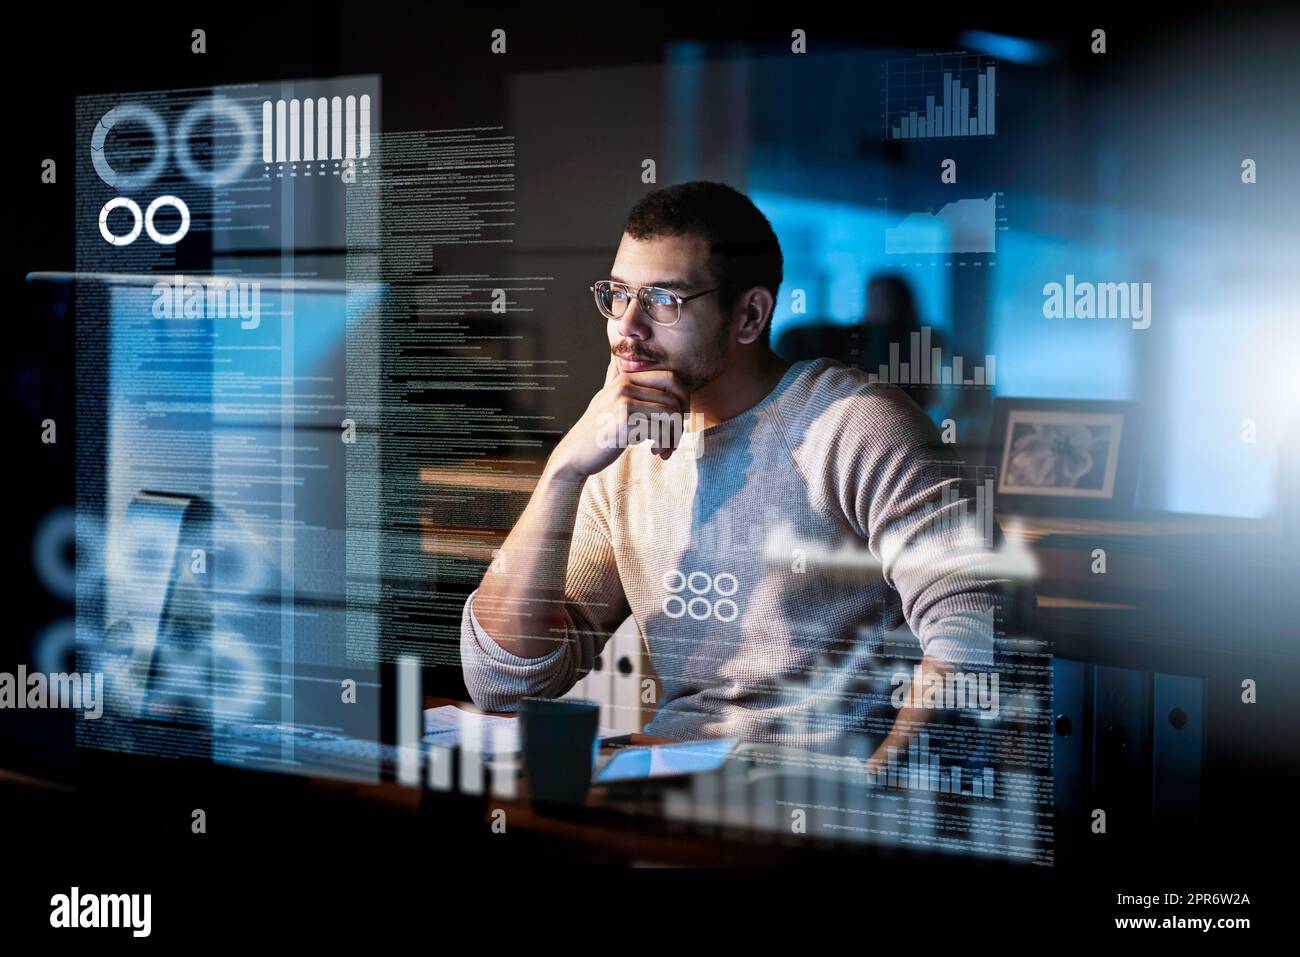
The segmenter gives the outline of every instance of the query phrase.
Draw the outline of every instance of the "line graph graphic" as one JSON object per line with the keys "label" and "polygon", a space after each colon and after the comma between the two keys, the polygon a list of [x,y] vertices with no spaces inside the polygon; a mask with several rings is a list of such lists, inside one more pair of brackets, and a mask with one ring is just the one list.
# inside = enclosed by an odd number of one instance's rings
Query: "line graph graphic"
{"label": "line graph graphic", "polygon": [[930,209],[903,212],[896,222],[889,212],[887,199],[882,200],[886,213],[885,246],[885,254],[953,255],[958,254],[996,254],[996,237],[1006,218],[1002,214],[1002,193],[995,192],[986,196],[956,199]]}

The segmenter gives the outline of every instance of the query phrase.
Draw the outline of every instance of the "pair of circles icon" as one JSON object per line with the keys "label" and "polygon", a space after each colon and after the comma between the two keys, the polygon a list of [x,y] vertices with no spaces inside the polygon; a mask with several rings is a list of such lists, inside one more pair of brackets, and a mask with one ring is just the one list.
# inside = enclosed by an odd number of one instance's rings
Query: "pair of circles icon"
{"label": "pair of circles icon", "polygon": [[[147,187],[166,168],[168,159],[173,157],[181,172],[192,181],[207,185],[220,186],[233,182],[243,173],[254,157],[254,128],[247,111],[237,103],[224,96],[215,95],[191,105],[177,125],[173,136],[169,138],[165,123],[155,110],[142,103],[125,103],[112,108],[99,120],[91,137],[90,148],[94,168],[104,183],[117,190],[132,191]],[[136,172],[119,171],[112,166],[105,151],[109,135],[115,128],[120,129],[133,124],[141,126],[148,130],[153,142],[149,163]],[[232,128],[235,147],[225,165],[210,170],[201,168],[193,157],[190,143],[195,127],[201,121],[222,119]]]}
{"label": "pair of circles icon", "polygon": [[[138,238],[143,227],[153,241],[161,245],[173,245],[185,236],[189,230],[191,217],[187,204],[177,196],[163,195],[154,199],[143,214],[138,203],[126,197],[115,197],[104,204],[99,216],[99,229],[102,237],[113,246],[129,246]],[[158,210],[164,206],[171,206],[179,212],[181,221],[177,229],[169,234],[161,234],[154,225],[154,218]],[[108,223],[109,214],[116,208],[124,208],[131,214],[133,222],[131,229],[125,234],[114,234],[110,229]]]}
{"label": "pair of circles icon", "polygon": [[[688,575],[675,568],[664,575],[663,586],[670,594],[663,602],[663,611],[668,617],[677,619],[687,615],[694,620],[703,621],[712,618],[724,623],[734,621],[738,615],[739,609],[735,602],[729,599],[738,592],[738,580],[731,573],[720,573],[714,577],[703,571],[694,571]],[[705,596],[715,595],[720,596],[715,600]]]}

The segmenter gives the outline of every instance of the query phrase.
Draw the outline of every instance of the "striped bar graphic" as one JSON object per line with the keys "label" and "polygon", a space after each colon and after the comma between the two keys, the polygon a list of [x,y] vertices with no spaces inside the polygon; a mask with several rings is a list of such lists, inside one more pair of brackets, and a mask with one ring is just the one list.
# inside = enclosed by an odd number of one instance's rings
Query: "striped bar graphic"
{"label": "striped bar graphic", "polygon": [[262,153],[264,163],[305,162],[352,159],[367,159],[371,153],[371,99],[369,95],[345,97],[267,100],[262,102]]}

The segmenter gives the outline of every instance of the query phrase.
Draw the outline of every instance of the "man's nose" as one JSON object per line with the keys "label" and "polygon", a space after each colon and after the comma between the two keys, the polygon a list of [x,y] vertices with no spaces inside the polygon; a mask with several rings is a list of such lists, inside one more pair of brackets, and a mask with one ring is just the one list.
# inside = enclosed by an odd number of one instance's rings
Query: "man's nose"
{"label": "man's nose", "polygon": [[634,296],[627,306],[622,316],[617,320],[619,333],[625,338],[646,339],[652,334],[651,323],[642,311],[638,299]]}

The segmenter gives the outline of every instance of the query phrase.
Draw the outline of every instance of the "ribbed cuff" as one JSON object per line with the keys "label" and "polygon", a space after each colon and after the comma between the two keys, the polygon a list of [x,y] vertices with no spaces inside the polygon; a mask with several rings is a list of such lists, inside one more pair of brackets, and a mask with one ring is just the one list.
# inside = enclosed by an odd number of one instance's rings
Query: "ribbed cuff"
{"label": "ribbed cuff", "polygon": [[994,665],[994,654],[992,645],[988,637],[953,634],[930,636],[923,644],[924,655],[962,667],[975,670],[990,670]]}

